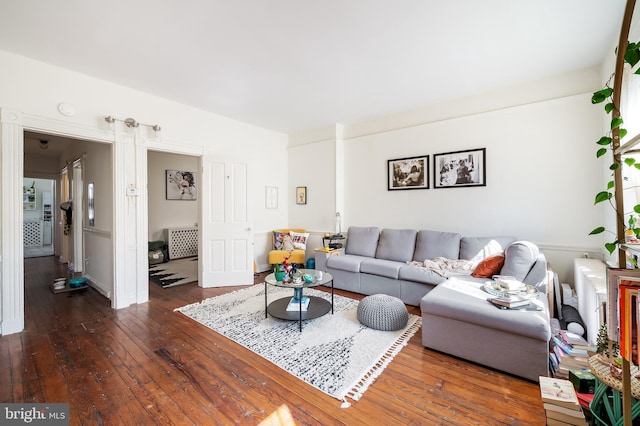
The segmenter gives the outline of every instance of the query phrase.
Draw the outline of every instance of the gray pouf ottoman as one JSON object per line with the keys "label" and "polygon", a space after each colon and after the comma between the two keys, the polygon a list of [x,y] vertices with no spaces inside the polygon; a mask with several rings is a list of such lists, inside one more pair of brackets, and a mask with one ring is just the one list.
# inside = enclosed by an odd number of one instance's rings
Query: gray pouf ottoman
{"label": "gray pouf ottoman", "polygon": [[384,331],[394,331],[406,327],[409,316],[406,307],[402,301],[395,297],[383,294],[376,294],[364,298],[358,303],[357,314],[358,320],[364,325],[371,328]]}

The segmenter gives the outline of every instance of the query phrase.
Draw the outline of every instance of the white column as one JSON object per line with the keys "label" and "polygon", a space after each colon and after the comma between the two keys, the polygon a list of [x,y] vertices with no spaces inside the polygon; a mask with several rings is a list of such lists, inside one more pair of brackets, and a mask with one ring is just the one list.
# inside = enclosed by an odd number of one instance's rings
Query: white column
{"label": "white column", "polygon": [[2,189],[0,209],[0,314],[0,334],[5,335],[19,332],[24,329],[24,277],[23,254],[23,221],[22,200],[23,165],[23,151],[24,141],[23,137],[22,114],[16,111],[3,108],[0,112],[0,185]]}

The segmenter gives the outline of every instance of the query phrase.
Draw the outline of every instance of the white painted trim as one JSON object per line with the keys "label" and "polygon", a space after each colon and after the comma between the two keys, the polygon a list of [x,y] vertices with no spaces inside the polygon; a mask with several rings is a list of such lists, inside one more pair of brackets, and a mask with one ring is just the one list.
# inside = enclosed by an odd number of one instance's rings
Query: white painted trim
{"label": "white painted trim", "polygon": [[23,212],[21,207],[23,172],[23,156],[24,144],[22,120],[23,116],[19,111],[3,108],[0,112],[0,185],[2,192],[0,203],[0,272],[0,304],[0,321],[1,331],[3,335],[21,332],[24,328],[24,275],[23,252],[23,235],[22,230]]}
{"label": "white painted trim", "polygon": [[138,248],[136,257],[138,266],[136,269],[136,303],[143,303],[148,302],[149,298],[148,252],[148,197],[147,191],[148,169],[148,162],[146,140],[142,138],[135,138],[136,168],[135,184],[138,191],[138,195],[132,198],[136,198],[136,228],[137,234],[136,238]]}

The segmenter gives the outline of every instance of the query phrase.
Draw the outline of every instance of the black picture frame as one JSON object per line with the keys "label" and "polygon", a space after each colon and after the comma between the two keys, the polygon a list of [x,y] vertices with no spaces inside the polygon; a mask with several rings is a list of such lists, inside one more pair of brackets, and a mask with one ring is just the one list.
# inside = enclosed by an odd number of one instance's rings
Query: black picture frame
{"label": "black picture frame", "polygon": [[196,175],[194,172],[178,170],[168,169],[166,171],[166,200],[182,200],[195,201],[197,198],[196,183]]}
{"label": "black picture frame", "polygon": [[486,186],[486,148],[479,148],[466,150],[435,154],[433,158],[433,176],[434,188],[472,187],[473,186]]}
{"label": "black picture frame", "polygon": [[429,155],[423,155],[421,156],[411,157],[387,160],[387,187],[388,191],[406,190],[413,189],[429,189]]}

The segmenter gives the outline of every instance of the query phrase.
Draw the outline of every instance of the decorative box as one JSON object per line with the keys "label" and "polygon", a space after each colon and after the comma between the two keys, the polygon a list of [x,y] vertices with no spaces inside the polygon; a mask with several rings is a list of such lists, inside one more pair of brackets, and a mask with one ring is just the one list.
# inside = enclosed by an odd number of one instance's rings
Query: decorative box
{"label": "decorative box", "polygon": [[594,375],[587,371],[579,370],[569,370],[569,379],[578,393],[584,393],[593,394],[595,390],[595,381],[596,379]]}

